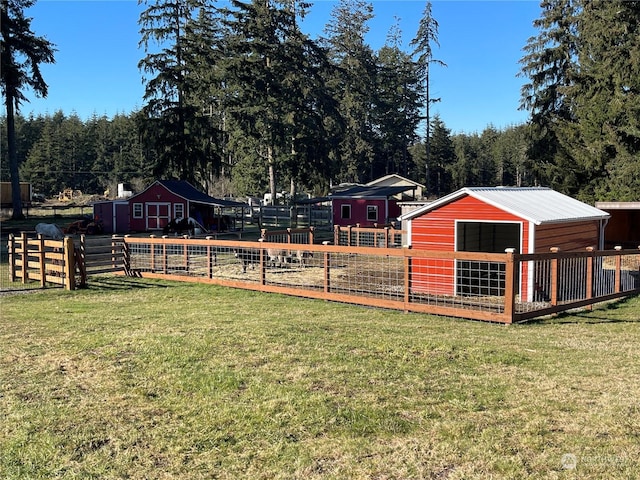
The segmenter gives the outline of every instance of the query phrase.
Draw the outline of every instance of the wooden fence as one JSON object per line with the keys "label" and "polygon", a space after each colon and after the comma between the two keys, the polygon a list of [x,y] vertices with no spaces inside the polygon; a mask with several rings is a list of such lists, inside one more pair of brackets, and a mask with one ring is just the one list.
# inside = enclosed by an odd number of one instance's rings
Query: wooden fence
{"label": "wooden fence", "polygon": [[86,286],[88,280],[88,276],[103,273],[113,273],[122,272],[124,268],[122,237],[97,237],[82,235],[76,238],[69,236],[61,240],[45,239],[42,235],[35,236],[26,232],[21,232],[20,236],[10,235],[8,241],[9,281],[26,283],[39,282],[41,287],[52,285],[63,286],[67,289],[72,290]]}
{"label": "wooden fence", "polygon": [[621,297],[640,293],[640,250],[594,251],[522,255],[511,252],[496,254],[465,252],[438,252],[393,248],[228,241],[204,239],[124,237],[123,242],[124,270],[127,275],[209,283],[233,287],[379,307],[505,323],[512,323]]}
{"label": "wooden fence", "polygon": [[402,246],[403,235],[405,231],[396,229],[390,226],[362,227],[358,224],[355,226],[334,226],[334,244],[346,246],[366,246],[384,248],[398,248]]}
{"label": "wooden fence", "polygon": [[36,238],[29,238],[27,232],[22,232],[20,236],[10,235],[8,241],[9,277],[11,282],[20,281],[25,284],[31,282],[39,282],[42,288],[49,284],[64,286],[67,289],[72,290],[76,288],[75,267],[75,249],[73,241],[70,237],[59,240],[46,239],[40,235]]}

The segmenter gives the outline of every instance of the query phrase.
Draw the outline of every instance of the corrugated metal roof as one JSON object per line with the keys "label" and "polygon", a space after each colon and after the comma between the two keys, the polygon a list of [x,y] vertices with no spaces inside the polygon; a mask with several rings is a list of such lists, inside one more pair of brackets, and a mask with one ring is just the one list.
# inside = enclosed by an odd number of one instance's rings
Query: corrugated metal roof
{"label": "corrugated metal roof", "polygon": [[329,195],[329,199],[340,198],[387,198],[397,194],[412,190],[415,190],[416,186],[373,186],[357,185],[344,190],[333,192]]}
{"label": "corrugated metal roof", "polygon": [[605,219],[611,216],[604,211],[545,187],[466,187],[425,206],[400,217],[399,220],[409,220],[464,196],[469,195],[495,207],[537,224],[573,222],[577,221]]}

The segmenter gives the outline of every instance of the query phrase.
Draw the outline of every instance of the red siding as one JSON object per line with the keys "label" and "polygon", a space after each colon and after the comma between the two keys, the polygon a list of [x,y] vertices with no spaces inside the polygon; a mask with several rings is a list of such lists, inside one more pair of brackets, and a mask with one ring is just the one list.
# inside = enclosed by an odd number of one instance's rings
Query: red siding
{"label": "red siding", "polygon": [[[173,218],[174,204],[178,203],[183,204],[183,211],[187,213],[187,207],[185,199],[174,194],[165,188],[162,184],[156,183],[151,186],[146,190],[134,196],[129,199],[130,222],[130,229],[133,231],[145,231],[149,229],[158,229],[164,227],[167,223],[163,220],[157,223],[155,220],[148,226],[146,215],[147,211],[147,204],[163,204],[170,203],[168,214],[169,218]],[[133,211],[133,205],[140,202],[143,206],[143,218],[134,218]],[[161,207],[162,215],[167,215],[163,207]],[[158,210],[152,207],[152,210]]]}
{"label": "red siding", "polygon": [[522,252],[528,252],[529,222],[509,213],[469,196],[465,197],[440,207],[412,220],[411,225],[411,243],[414,248],[439,251],[455,251],[455,220],[514,222],[522,223]]}
{"label": "red siding", "polygon": [[598,221],[592,221],[588,222],[579,222],[541,225],[536,227],[535,244],[535,253],[547,253],[551,247],[558,247],[562,251],[573,251],[584,250],[588,247],[598,248],[599,244],[599,238],[600,226]]}
{"label": "red siding", "polygon": [[[359,224],[364,227],[372,226],[376,223],[380,224],[388,222],[387,216],[395,219],[401,214],[401,210],[395,200],[389,200],[389,212],[386,211],[386,205],[387,201],[384,199],[346,199],[334,199],[332,203],[333,205],[333,219],[334,225],[346,226]],[[367,206],[378,206],[378,216],[376,220],[367,220]],[[341,218],[342,205],[351,205],[351,219],[345,219]]]}
{"label": "red siding", "polygon": [[[428,212],[421,216],[414,218],[411,222],[411,248],[435,251],[455,251],[455,226],[456,220],[497,222],[514,222],[522,224],[521,235],[521,252],[528,252],[529,244],[529,222],[470,196],[466,196]],[[454,261],[424,259],[414,261],[413,267],[416,272],[416,276],[422,279],[422,286],[417,286],[413,289],[424,293],[444,295],[455,295],[455,266]],[[527,271],[523,271],[521,278],[526,281],[522,288],[526,288]]]}

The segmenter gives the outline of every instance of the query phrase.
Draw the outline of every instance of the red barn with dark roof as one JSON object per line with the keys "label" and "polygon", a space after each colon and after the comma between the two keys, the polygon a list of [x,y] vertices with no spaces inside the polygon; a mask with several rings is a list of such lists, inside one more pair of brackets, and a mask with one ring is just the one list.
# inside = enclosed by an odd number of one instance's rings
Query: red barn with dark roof
{"label": "red barn with dark roof", "polygon": [[173,219],[192,217],[207,230],[215,230],[220,228],[220,220],[223,210],[230,210],[248,208],[247,204],[228,200],[214,198],[200,191],[188,182],[179,180],[160,180],[155,182],[140,193],[129,198],[129,225],[131,231],[153,231],[162,230]]}

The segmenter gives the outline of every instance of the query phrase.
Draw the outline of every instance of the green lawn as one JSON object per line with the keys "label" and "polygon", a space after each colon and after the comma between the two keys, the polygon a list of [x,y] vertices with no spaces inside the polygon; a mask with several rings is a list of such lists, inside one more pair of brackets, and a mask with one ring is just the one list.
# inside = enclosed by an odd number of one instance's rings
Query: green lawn
{"label": "green lawn", "polygon": [[531,323],[509,326],[382,310],[202,285],[105,277],[88,289],[71,292],[56,289],[0,297],[0,478],[265,479],[338,479],[637,478],[640,467],[640,297],[595,309]]}

